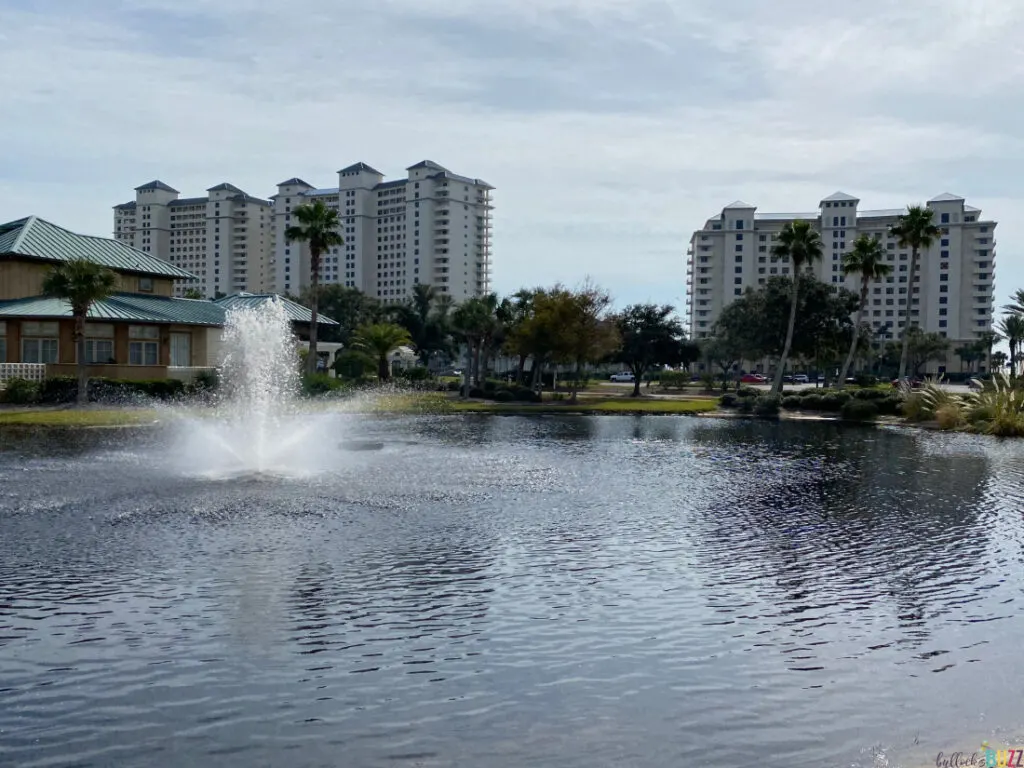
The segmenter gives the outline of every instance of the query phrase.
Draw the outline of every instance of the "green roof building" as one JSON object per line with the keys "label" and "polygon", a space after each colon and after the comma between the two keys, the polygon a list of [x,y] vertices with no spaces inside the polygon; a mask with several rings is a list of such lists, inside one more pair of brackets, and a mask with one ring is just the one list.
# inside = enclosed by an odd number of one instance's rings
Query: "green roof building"
{"label": "green roof building", "polygon": [[[42,295],[42,282],[55,263],[80,257],[107,266],[118,275],[117,292],[91,306],[85,334],[90,377],[150,379],[189,375],[196,369],[217,365],[220,357],[220,339],[228,312],[235,308],[253,307],[275,299],[283,301],[298,340],[309,339],[310,310],[275,294],[236,294],[212,301],[173,297],[174,281],[193,279],[190,273],[116,240],[74,233],[37,217],[32,216],[0,225],[0,381],[20,374],[30,378],[74,374],[76,355],[71,307],[66,301]],[[322,315],[318,321],[325,325],[338,325]]]}

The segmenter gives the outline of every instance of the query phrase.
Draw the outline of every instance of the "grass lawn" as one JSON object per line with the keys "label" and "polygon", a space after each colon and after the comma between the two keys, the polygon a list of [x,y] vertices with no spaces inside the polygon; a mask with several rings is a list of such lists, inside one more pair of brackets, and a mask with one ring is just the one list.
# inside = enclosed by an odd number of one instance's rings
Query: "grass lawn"
{"label": "grass lawn", "polygon": [[157,417],[156,411],[141,409],[112,409],[69,409],[10,411],[0,411],[0,426],[51,427],[87,427],[132,425],[153,422]]}

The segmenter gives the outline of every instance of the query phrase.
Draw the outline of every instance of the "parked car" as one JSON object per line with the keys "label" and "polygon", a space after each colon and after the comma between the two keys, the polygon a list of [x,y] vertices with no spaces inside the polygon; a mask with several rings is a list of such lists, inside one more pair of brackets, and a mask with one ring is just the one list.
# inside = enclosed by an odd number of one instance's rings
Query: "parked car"
{"label": "parked car", "polygon": [[610,381],[615,382],[623,382],[630,383],[634,382],[635,378],[634,374],[631,372],[621,372],[610,375]]}
{"label": "parked car", "polygon": [[793,376],[788,374],[785,374],[782,379],[784,383],[793,383]]}
{"label": "parked car", "polygon": [[763,383],[767,380],[763,375],[755,373],[748,373],[741,376],[740,381],[742,383]]}
{"label": "parked car", "polygon": [[800,384],[806,384],[810,382],[809,377],[805,374],[795,374],[792,378],[793,383]]}

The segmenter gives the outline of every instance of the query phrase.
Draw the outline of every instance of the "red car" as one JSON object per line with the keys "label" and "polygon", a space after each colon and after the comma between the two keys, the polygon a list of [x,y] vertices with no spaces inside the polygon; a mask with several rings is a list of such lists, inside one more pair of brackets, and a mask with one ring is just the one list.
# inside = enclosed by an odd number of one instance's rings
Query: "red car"
{"label": "red car", "polygon": [[767,379],[764,375],[753,373],[748,373],[743,375],[740,380],[741,383],[765,383]]}

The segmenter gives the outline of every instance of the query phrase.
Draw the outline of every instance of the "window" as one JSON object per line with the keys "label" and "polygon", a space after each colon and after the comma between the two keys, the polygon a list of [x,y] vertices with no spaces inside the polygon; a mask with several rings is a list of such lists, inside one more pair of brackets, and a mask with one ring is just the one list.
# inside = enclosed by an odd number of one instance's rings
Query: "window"
{"label": "window", "polygon": [[41,323],[31,322],[22,324],[22,362],[57,362],[57,349],[58,323]]}
{"label": "window", "polygon": [[740,230],[744,229],[744,221],[742,220],[737,220],[735,223],[735,229]]}
{"label": "window", "polygon": [[940,244],[943,247],[948,247],[949,245],[949,239],[947,238],[942,238]]}
{"label": "window", "polygon": [[943,250],[941,251],[940,252],[940,257],[943,258],[949,258],[949,251],[947,250]]}
{"label": "window", "polygon": [[735,250],[737,253],[741,253],[743,248],[742,244],[736,244],[735,246]]}
{"label": "window", "polygon": [[87,323],[85,333],[85,359],[88,364],[114,364],[114,325],[104,323]]}
{"label": "window", "polygon": [[942,213],[941,216],[941,220],[940,218],[941,223],[949,223],[950,219],[950,215],[947,213]]}
{"label": "window", "polygon": [[191,358],[190,349],[191,335],[187,333],[170,333],[170,366],[175,367],[187,367],[191,366]]}
{"label": "window", "polygon": [[940,319],[937,325],[941,328],[946,328],[948,323],[949,322],[945,319]]}
{"label": "window", "polygon": [[767,247],[763,245],[758,247],[758,251],[761,253],[766,253],[767,251]]}
{"label": "window", "polygon": [[157,365],[159,357],[158,350],[159,328],[155,326],[129,326],[129,365]]}

